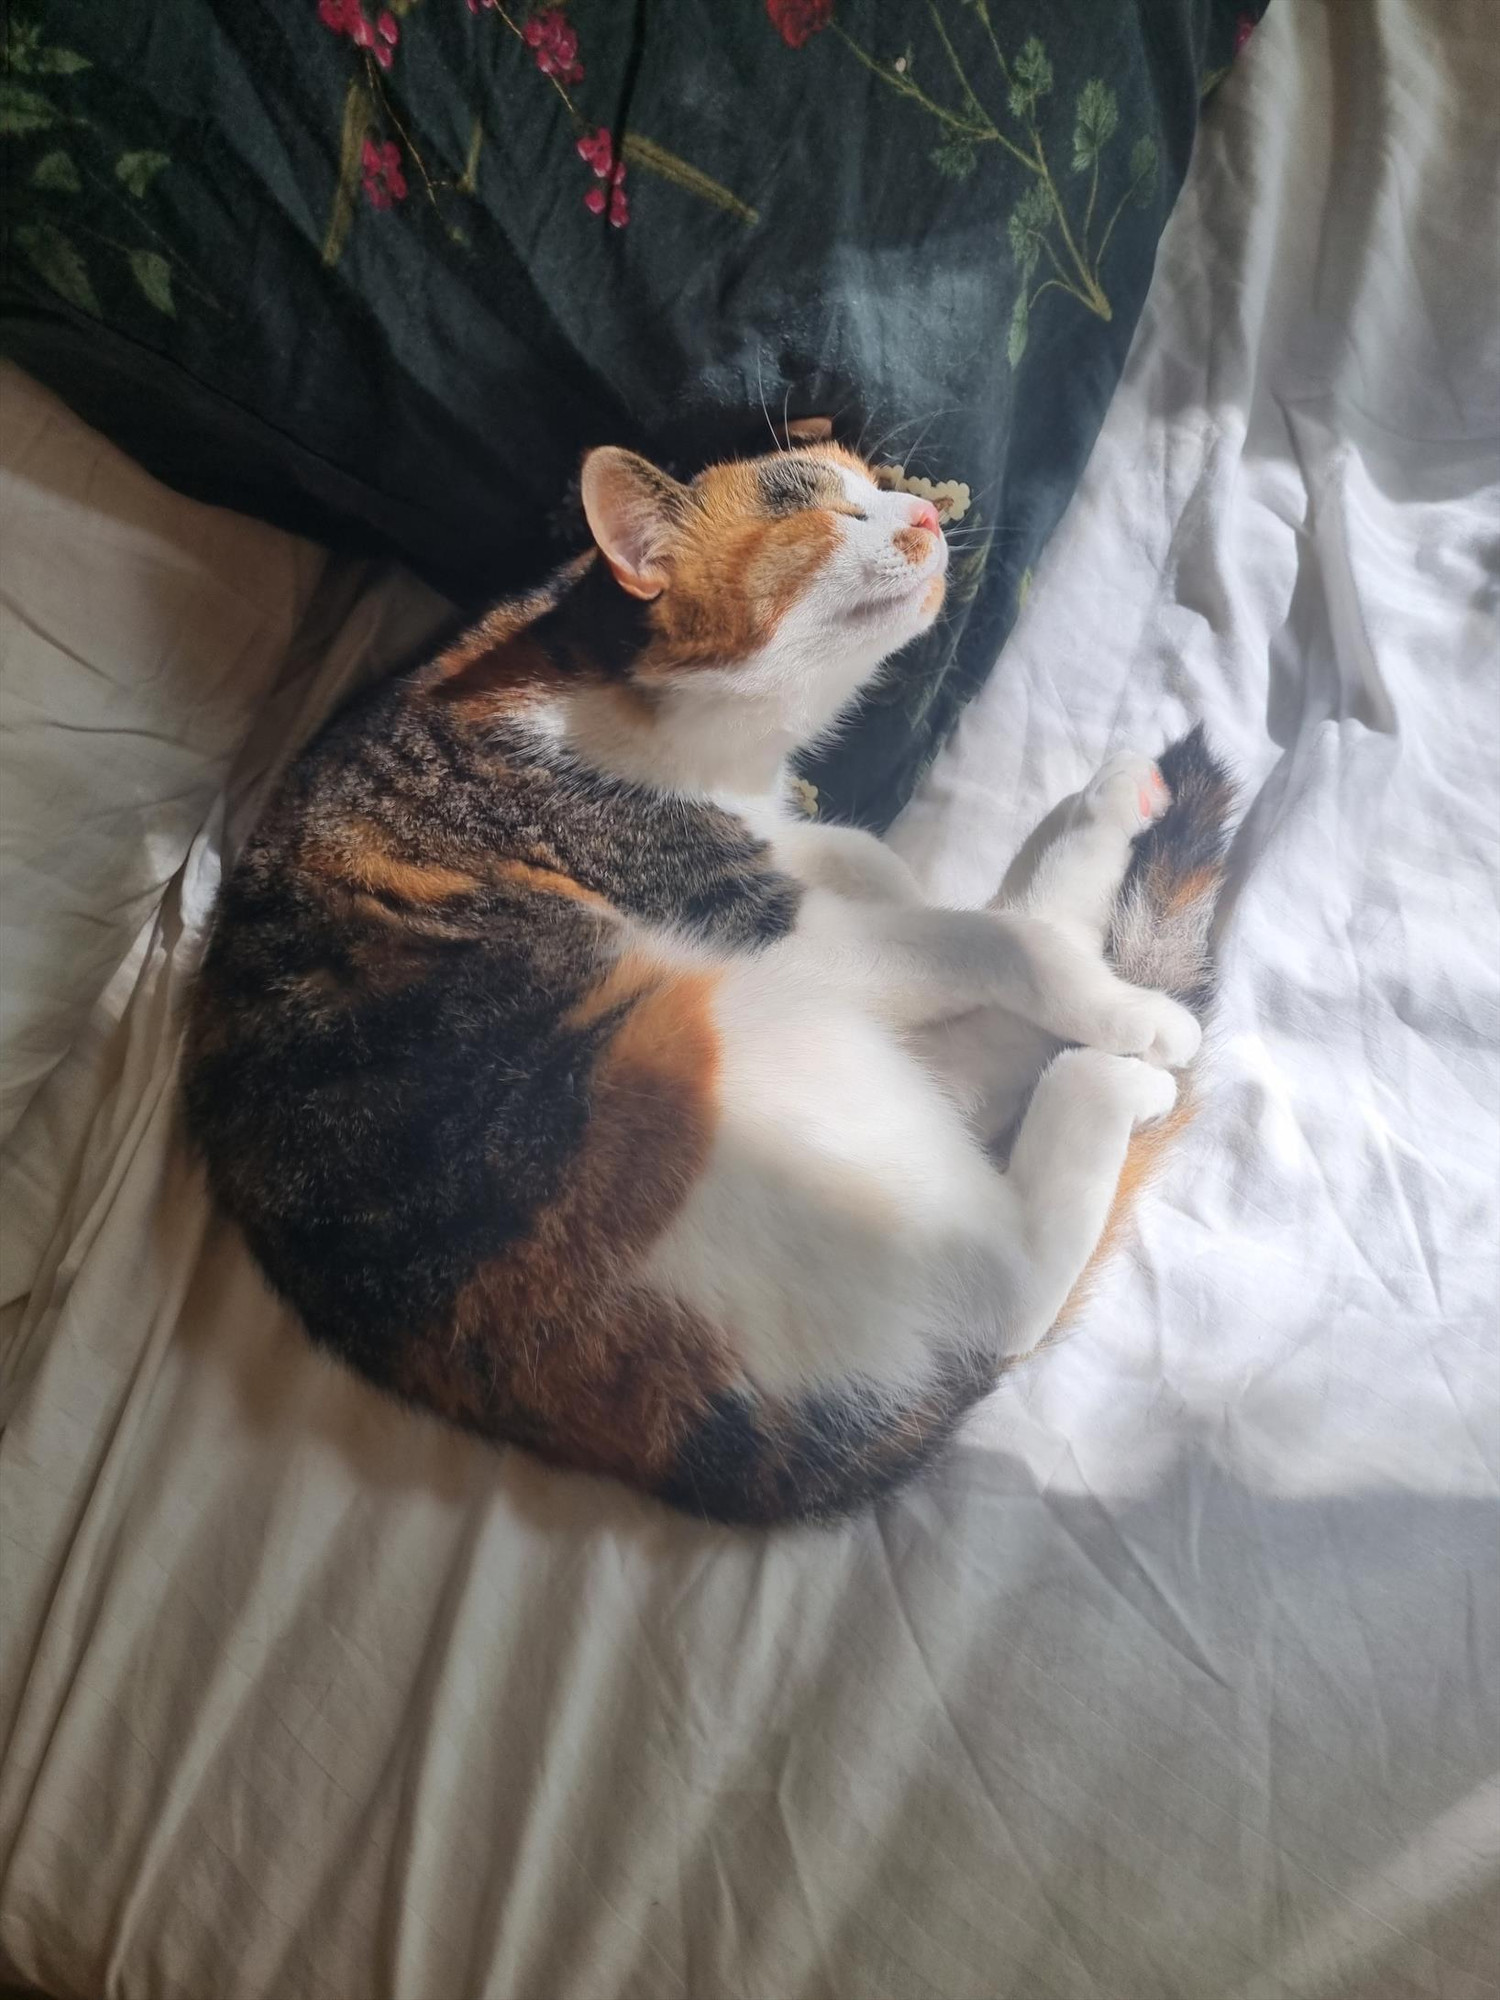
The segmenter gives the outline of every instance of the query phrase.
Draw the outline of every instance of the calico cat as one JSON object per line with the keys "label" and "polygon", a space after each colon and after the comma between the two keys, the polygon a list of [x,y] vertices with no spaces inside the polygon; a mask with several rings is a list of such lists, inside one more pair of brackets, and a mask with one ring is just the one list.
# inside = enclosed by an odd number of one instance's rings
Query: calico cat
{"label": "calico cat", "polygon": [[[897,856],[870,834],[800,821],[789,808],[788,757],[830,729],[891,654],[934,622],[944,599],[947,548],[932,504],[878,488],[867,465],[832,443],[714,467],[686,485],[614,447],[587,456],[580,491],[595,547],[532,595],[501,605],[433,660],[354,699],[291,766],[224,887],[191,1010],[185,1066],[186,1117],[216,1195],[313,1338],[384,1389],[490,1438],[623,1479],[699,1515],[747,1523],[837,1515],[880,1493],[931,1456],[969,1406],[1052,1330],[1183,1106],[1173,1074],[1194,1058],[1211,986],[1208,936],[1232,795],[1197,732],[1161,758],[1117,757],[1042,827],[988,911],[932,909]],[[1004,1172],[991,1148],[1015,1127]]]}

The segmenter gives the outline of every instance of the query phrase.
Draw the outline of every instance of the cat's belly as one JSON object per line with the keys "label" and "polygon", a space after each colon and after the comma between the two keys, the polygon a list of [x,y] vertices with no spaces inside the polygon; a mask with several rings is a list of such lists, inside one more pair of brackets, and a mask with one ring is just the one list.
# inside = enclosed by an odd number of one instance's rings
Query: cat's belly
{"label": "cat's belly", "polygon": [[[897,1032],[816,970],[807,953],[775,949],[720,970],[710,1009],[716,1040],[714,1118],[709,1151],[680,1208],[644,1259],[641,1273],[650,1286],[732,1333],[740,1366],[763,1393],[788,1393],[853,1372],[874,1385],[904,1386],[929,1363],[911,1330],[953,1323],[952,1286],[962,1284],[962,1245],[982,1236],[994,1211],[998,1183],[955,1098]],[[956,1246],[951,1259],[936,1248],[946,1241]],[[991,1310],[1005,1305],[992,1286]]]}

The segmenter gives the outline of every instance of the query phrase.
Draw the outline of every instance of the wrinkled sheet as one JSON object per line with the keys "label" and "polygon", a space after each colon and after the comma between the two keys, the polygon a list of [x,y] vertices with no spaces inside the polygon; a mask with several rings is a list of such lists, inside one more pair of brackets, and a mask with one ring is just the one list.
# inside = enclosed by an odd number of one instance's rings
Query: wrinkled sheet
{"label": "wrinkled sheet", "polygon": [[7,1137],[38,1085],[67,1051],[90,1008],[153,913],[223,784],[258,706],[305,614],[327,558],[316,546],[229,511],[201,507],[157,483],[7,362],[0,367],[0,854],[4,931],[0,965],[0,1141]]}
{"label": "wrinkled sheet", "polygon": [[606,1487],[484,1452],[390,1406],[310,1355],[208,1203],[172,1127],[176,1016],[227,840],[243,832],[267,771],[355,674],[398,654],[434,612],[398,582],[329,577],[226,790],[69,1055],[35,1094],[11,1145],[28,1194],[9,1249],[0,1483],[0,1958],[57,1993],[127,2000],[721,2000],[1487,2000],[1496,1993],[1500,1875],[1500,1389],[1496,1331],[1500,432],[1494,165],[1500,53],[1486,1],[1275,6],[1207,124],[1118,401],[1000,668],[895,834],[936,889],[977,899],[1038,812],[1117,742],[1155,743],[1201,716],[1243,774],[1246,809],[1224,915],[1224,998],[1201,1117],[1076,1336],[1003,1386],[928,1480],[848,1528],[759,1539],[695,1527]]}

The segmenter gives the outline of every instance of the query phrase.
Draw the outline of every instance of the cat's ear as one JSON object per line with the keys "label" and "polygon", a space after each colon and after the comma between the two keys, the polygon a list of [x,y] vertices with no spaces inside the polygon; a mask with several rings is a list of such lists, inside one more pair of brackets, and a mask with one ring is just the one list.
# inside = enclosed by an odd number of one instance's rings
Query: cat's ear
{"label": "cat's ear", "polygon": [[645,600],[661,595],[668,577],[660,559],[681,514],[686,490],[644,458],[618,447],[599,447],[586,455],[581,472],[581,499],[590,530],[617,582],[629,593]]}

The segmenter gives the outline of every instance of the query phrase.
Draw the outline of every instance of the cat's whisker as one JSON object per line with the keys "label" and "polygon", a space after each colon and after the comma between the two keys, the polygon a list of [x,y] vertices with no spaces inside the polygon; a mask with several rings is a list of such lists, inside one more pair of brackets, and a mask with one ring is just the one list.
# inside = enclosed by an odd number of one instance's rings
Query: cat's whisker
{"label": "cat's whisker", "polygon": [[764,393],[761,350],[757,345],[757,390],[760,408],[773,442],[773,446],[778,452],[786,449],[784,438],[778,435],[775,425],[770,417]]}
{"label": "cat's whisker", "polygon": [[960,414],[959,406],[951,406],[926,414],[918,414],[892,426],[870,450],[862,454],[872,463],[876,462],[878,453],[888,448],[894,439],[914,425],[922,425],[923,429],[916,443],[905,448],[909,459],[918,455],[921,445],[933,424],[948,416]]}
{"label": "cat's whisker", "polygon": [[868,463],[878,464],[882,453],[889,447],[893,439],[912,422],[917,419],[909,419],[890,426],[871,446],[861,445],[860,454]]}
{"label": "cat's whisker", "polygon": [[945,418],[960,413],[955,405],[947,409],[936,411],[924,420],[918,419],[922,424],[922,428],[917,437],[907,449],[909,458],[919,459],[924,445],[933,425]]}

